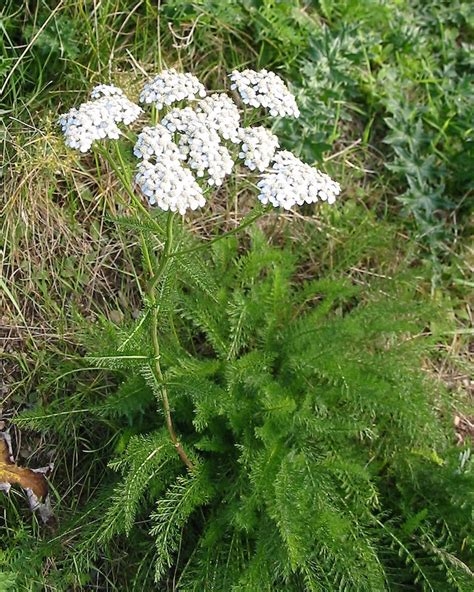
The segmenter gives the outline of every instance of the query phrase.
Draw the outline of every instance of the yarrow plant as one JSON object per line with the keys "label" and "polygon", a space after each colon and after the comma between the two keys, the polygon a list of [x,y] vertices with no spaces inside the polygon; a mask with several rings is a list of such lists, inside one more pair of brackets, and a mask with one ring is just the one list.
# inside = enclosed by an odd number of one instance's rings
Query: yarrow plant
{"label": "yarrow plant", "polygon": [[[126,214],[115,221],[135,234],[142,253],[143,277],[136,277],[143,305],[137,318],[91,326],[84,334],[86,359],[58,369],[57,386],[73,396],[55,398],[53,405],[26,413],[29,427],[58,429],[64,441],[86,421],[89,450],[100,449],[101,456],[89,455],[80,478],[81,509],[54,537],[64,578],[47,581],[57,590],[108,585],[108,573],[118,574],[119,589],[174,589],[184,592],[318,591],[411,589],[472,591],[471,571],[463,562],[469,548],[467,455],[458,460],[458,450],[450,450],[451,431],[443,430],[438,417],[447,418],[453,402],[434,392],[419,367],[434,342],[408,338],[438,319],[437,307],[426,304],[416,281],[418,269],[396,279],[376,273],[373,291],[352,281],[354,264],[373,255],[373,246],[386,239],[389,228],[355,212],[364,239],[362,252],[351,220],[340,231],[351,240],[342,240],[329,275],[306,273],[314,241],[301,248],[276,246],[260,228],[251,228],[244,245],[232,235],[253,224],[261,215],[319,202],[334,204],[340,192],[339,184],[282,146],[270,122],[275,117],[298,117],[299,111],[291,91],[274,72],[245,70],[230,73],[229,93],[208,89],[194,76],[167,69],[145,85],[136,104],[118,87],[102,83],[93,89],[89,100],[60,118],[67,145],[82,152],[92,151],[95,170],[103,166],[123,184],[116,198],[124,200]],[[257,196],[251,212],[234,228],[203,241],[187,230],[182,217],[206,206],[218,190],[221,206],[226,194],[240,195]],[[98,389],[92,368],[113,372]],[[49,561],[49,541],[35,554]],[[82,497],[83,480],[94,484],[89,495]],[[88,372],[76,389],[76,370]],[[11,470],[10,454],[4,455],[4,465]],[[103,457],[112,454],[106,472]]]}
{"label": "yarrow plant", "polygon": [[[163,384],[158,336],[157,314],[160,304],[157,290],[170,265],[178,259],[173,249],[174,216],[203,207],[212,188],[222,186],[240,158],[249,176],[257,174],[258,199],[262,204],[289,209],[296,205],[310,204],[321,201],[333,204],[340,191],[340,186],[327,175],[304,163],[289,151],[280,151],[278,138],[264,126],[250,127],[244,125],[245,113],[250,109],[262,109],[272,117],[299,117],[299,111],[294,97],[279,76],[268,70],[233,72],[229,76],[235,99],[224,93],[208,93],[205,87],[194,75],[170,69],[162,72],[145,84],[139,96],[139,102],[154,109],[152,114],[134,139],[130,125],[143,121],[144,109],[128,99],[122,89],[112,85],[100,84],[93,88],[89,101],[61,116],[59,121],[68,146],[83,152],[94,150],[107,159],[124,185],[138,216],[144,215],[160,234],[162,227],[142,204],[141,195],[152,206],[168,212],[163,249],[158,266],[154,265],[150,250],[142,235],[142,246],[149,273],[147,303],[153,319],[150,336],[154,352],[153,378],[158,382],[169,436],[182,460],[190,468],[194,467],[191,458],[180,443],[173,424],[166,386]],[[133,185],[126,164],[117,145],[118,160],[100,144],[104,140],[117,140],[122,136],[134,143],[133,154],[137,161]],[[262,214],[261,209],[252,220]]]}

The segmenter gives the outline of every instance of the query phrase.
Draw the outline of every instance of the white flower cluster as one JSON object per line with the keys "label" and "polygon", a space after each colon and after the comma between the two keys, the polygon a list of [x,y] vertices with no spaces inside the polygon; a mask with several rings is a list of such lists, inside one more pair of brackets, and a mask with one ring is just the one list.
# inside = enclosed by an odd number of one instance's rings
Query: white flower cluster
{"label": "white flower cluster", "polygon": [[206,91],[204,86],[194,75],[187,73],[179,73],[174,69],[170,69],[162,72],[158,75],[149,83],[145,84],[139,98],[139,102],[149,104],[153,103],[158,109],[162,109],[165,105],[169,106],[179,101],[186,100],[194,100],[198,97],[202,98],[206,96]]}
{"label": "white flower cluster", "polygon": [[169,158],[170,156],[174,159],[184,160],[184,157],[173,140],[171,133],[162,125],[151,126],[144,127],[142,131],[138,136],[133,152],[137,158],[150,161]]}
{"label": "white flower cluster", "polygon": [[[288,151],[278,151],[279,139],[263,126],[241,128],[239,108],[227,94],[212,94],[207,97],[205,88],[195,76],[172,69],[163,71],[145,86],[140,96],[141,103],[153,103],[159,109],[183,100],[195,100],[193,107],[172,108],[158,125],[143,127],[134,147],[134,155],[140,160],[135,181],[151,205],[183,214],[189,209],[193,210],[204,205],[205,201],[199,178],[205,178],[209,186],[221,186],[226,175],[231,173],[234,163],[229,150],[222,144],[225,140],[240,145],[239,156],[250,170],[258,170],[261,174],[257,184],[261,203],[289,209],[295,205],[320,201],[334,203],[341,187],[327,175],[304,163]],[[129,124],[138,118],[142,109],[127,98],[122,89],[112,85],[98,84],[91,92],[91,100],[61,116],[59,122],[62,127],[67,145],[87,153],[94,141],[106,138],[118,139],[121,133],[118,123]],[[238,91],[246,105],[266,108],[272,116],[300,116],[295,99],[283,82],[275,73],[265,70],[258,71],[245,70],[230,73],[231,88]]]}
{"label": "white flower cluster", "polygon": [[204,99],[199,101],[196,106],[196,112],[204,115],[207,125],[214,130],[225,140],[229,140],[234,143],[238,143],[238,132],[240,124],[240,114],[236,105],[230,97],[224,94],[215,94],[209,96]]}
{"label": "white flower cluster", "polygon": [[261,126],[256,127],[240,128],[238,135],[242,143],[239,158],[244,159],[244,164],[251,170],[258,169],[261,173],[268,167],[279,145],[278,138],[268,130]]}
{"label": "white flower cluster", "polygon": [[161,125],[146,127],[138,137],[133,153],[144,160],[138,165],[138,171],[135,178],[137,184],[151,205],[155,205],[164,210],[178,211],[182,215],[189,209],[194,210],[205,205],[205,200],[201,189],[190,170],[182,166],[183,156],[174,142],[172,136],[168,130]]}
{"label": "white flower cluster", "polygon": [[118,139],[121,133],[117,123],[128,125],[137,119],[142,111],[140,107],[129,100],[119,88],[106,85],[100,85],[93,90],[92,95],[95,100],[89,101],[82,104],[77,109],[73,108],[58,119],[65,137],[65,143],[72,148],[78,149],[82,152],[87,152],[91,147],[94,141],[107,138],[112,139]]}
{"label": "white flower cluster", "polygon": [[271,204],[276,207],[282,207],[288,210],[295,205],[301,205],[305,203],[313,203],[319,201],[326,201],[330,204],[334,203],[337,196],[340,192],[340,186],[327,175],[304,163],[290,152],[286,151],[280,151],[275,155],[273,168],[261,176],[261,180],[257,183],[260,193],[258,197],[263,204]]}
{"label": "white flower cluster", "polygon": [[124,95],[115,94],[110,96],[105,96],[94,101],[95,104],[102,103],[109,113],[111,118],[117,123],[122,123],[126,125],[129,125],[137,119],[142,112],[142,109],[137,105],[131,101]]}
{"label": "white flower cluster", "polygon": [[282,116],[299,117],[300,113],[294,97],[289,91],[280,77],[273,72],[264,69],[257,71],[247,69],[241,72],[234,71],[229,75],[232,90],[236,89],[239,93],[244,103],[256,108],[262,107],[269,111],[270,115],[275,116]]}
{"label": "white flower cluster", "polygon": [[95,86],[92,90],[90,94],[91,99],[97,99],[101,97],[108,97],[116,95],[124,96],[123,90],[113,85],[100,84]]}
{"label": "white flower cluster", "polygon": [[192,169],[196,171],[197,177],[204,177],[206,170],[209,177],[207,183],[212,186],[221,186],[225,176],[232,172],[233,162],[228,150],[220,144],[220,139],[216,131],[208,126],[205,114],[198,112],[189,107],[182,109],[172,109],[161,122],[171,133],[178,132],[180,136],[178,144],[180,152]]}
{"label": "white flower cluster", "polygon": [[145,160],[138,165],[138,171],[135,178],[136,182],[148,200],[151,205],[155,205],[165,211],[177,211],[182,215],[189,209],[194,210],[205,205],[205,201],[201,189],[189,169],[184,168],[178,160],[171,158],[165,162],[159,161],[154,164]]}

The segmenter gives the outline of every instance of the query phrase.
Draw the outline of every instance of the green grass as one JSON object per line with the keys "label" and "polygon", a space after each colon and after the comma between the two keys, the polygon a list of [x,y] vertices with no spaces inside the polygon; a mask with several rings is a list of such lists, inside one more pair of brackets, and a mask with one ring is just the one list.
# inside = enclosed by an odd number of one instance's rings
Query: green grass
{"label": "green grass", "polygon": [[[344,276],[351,284],[369,289],[380,276],[391,278],[399,268],[415,268],[419,291],[442,305],[451,325],[431,325],[438,344],[425,363],[427,371],[450,385],[453,409],[472,414],[472,388],[466,378],[472,370],[468,352],[473,316],[470,301],[474,255],[469,235],[472,212],[472,61],[474,15],[471,3],[458,1],[412,2],[405,0],[328,0],[317,2],[254,0],[232,2],[213,0],[163,2],[160,10],[149,0],[107,0],[97,3],[74,0],[17,3],[7,0],[0,10],[0,100],[2,147],[0,162],[1,203],[0,354],[4,380],[0,403],[2,420],[13,427],[17,440],[30,443],[21,451],[21,461],[35,467],[54,459],[56,468],[52,480],[61,543],[31,516],[20,493],[0,498],[4,513],[0,563],[13,564],[28,549],[38,548],[28,590],[86,589],[76,582],[91,576],[101,590],[121,590],[125,540],[117,539],[97,563],[95,574],[70,573],[71,582],[54,584],[54,564],[63,544],[74,552],[76,541],[75,520],[104,478],[110,450],[121,451],[135,428],[115,419],[108,425],[110,441],[100,444],[101,426],[87,419],[97,400],[114,391],[116,380],[102,374],[77,372],[77,359],[91,335],[107,319],[118,325],[131,322],[140,309],[143,271],[135,232],[112,222],[126,211],[117,197],[121,190],[113,171],[91,157],[79,158],[64,146],[56,124],[57,115],[82,101],[94,83],[115,81],[135,98],[146,75],[173,64],[194,73],[211,88],[228,88],[226,74],[236,67],[271,68],[288,80],[301,106],[302,116],[296,123],[280,122],[274,127],[285,144],[309,162],[318,164],[340,182],[344,190],[340,203],[332,210],[314,208],[266,217],[259,224],[272,244],[282,245],[294,239],[304,263],[298,270],[300,279]],[[197,235],[206,237],[234,228],[253,205],[246,190],[230,185],[205,211],[190,218],[187,226]],[[33,412],[46,406],[63,419],[55,436],[45,420],[30,431],[14,421],[26,411]],[[242,249],[248,244],[248,235],[241,234]],[[38,579],[42,566],[45,580]]]}

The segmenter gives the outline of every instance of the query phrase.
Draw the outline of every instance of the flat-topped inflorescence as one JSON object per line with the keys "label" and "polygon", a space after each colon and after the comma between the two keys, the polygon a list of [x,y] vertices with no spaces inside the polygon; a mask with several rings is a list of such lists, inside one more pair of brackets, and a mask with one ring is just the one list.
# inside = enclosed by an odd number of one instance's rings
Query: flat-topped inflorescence
{"label": "flat-topped inflorescence", "polygon": [[[208,96],[202,83],[193,75],[170,69],[162,72],[145,86],[140,96],[141,102],[154,104],[158,109],[185,100],[193,100],[193,107],[171,108],[157,125],[143,127],[138,136],[133,152],[140,161],[137,167],[136,183],[151,205],[182,213],[204,205],[202,181],[211,186],[220,186],[233,169],[233,156],[224,143],[240,144],[238,155],[250,171],[258,171],[261,175],[257,185],[260,191],[258,198],[263,203],[288,209],[294,206],[319,201],[333,203],[340,191],[340,186],[325,174],[306,164],[287,151],[277,152],[279,145],[278,137],[263,126],[240,127],[240,110],[229,95],[217,92]],[[121,133],[118,124],[130,125],[144,111],[126,97],[123,90],[113,85],[99,84],[91,92],[92,100],[72,109],[59,119],[68,146],[87,152],[95,141],[107,138],[118,139]],[[232,88],[239,92],[244,103],[256,108],[263,107],[273,116],[300,116],[294,97],[282,81],[274,72],[245,70],[231,72]]]}
{"label": "flat-topped inflorescence", "polygon": [[314,203],[318,201],[324,201],[330,204],[334,203],[340,192],[340,186],[327,175],[304,163],[290,152],[286,151],[280,151],[275,155],[273,168],[263,174],[257,184],[260,191],[258,198],[263,204],[271,204],[276,207],[282,207],[287,210],[296,205],[300,205]]}
{"label": "flat-topped inflorescence", "polygon": [[170,106],[177,102],[185,100],[194,100],[198,98],[202,98],[206,96],[206,91],[204,85],[200,82],[196,76],[188,73],[179,73],[174,69],[171,69],[163,71],[150,82],[145,85],[138,100],[142,103],[155,105],[157,109],[161,109],[165,106]]}
{"label": "flat-topped inflorescence", "polygon": [[106,108],[115,122],[129,125],[135,121],[139,117],[142,112],[141,108],[126,97],[121,95],[116,94],[109,96],[105,96],[93,102],[103,104]]}
{"label": "flat-topped inflorescence", "polygon": [[128,125],[137,119],[142,111],[140,107],[129,100],[120,89],[113,88],[120,92],[104,95],[102,90],[96,88],[93,92],[97,99],[83,103],[78,108],[74,108],[59,118],[59,122],[65,135],[65,143],[72,148],[78,149],[82,152],[87,152],[91,147],[94,141],[105,139],[119,139],[121,132],[118,123]]}
{"label": "flat-topped inflorescence", "polygon": [[98,99],[102,97],[108,97],[117,95],[120,96],[125,96],[123,90],[113,85],[101,84],[95,86],[92,90],[90,94],[91,99]]}
{"label": "flat-topped inflorescence", "polygon": [[140,189],[147,199],[150,205],[159,207],[164,210],[176,211],[183,214],[189,209],[193,210],[204,205],[205,201],[202,190],[189,169],[182,166],[182,162],[185,158],[173,140],[172,134],[162,125],[146,126],[139,135],[134,148],[134,155],[143,161],[138,164],[135,180]]}
{"label": "flat-topped inflorescence", "polygon": [[189,134],[196,128],[206,124],[206,117],[204,113],[199,113],[190,107],[186,107],[182,108],[172,108],[161,121],[162,125],[166,127],[171,133]]}
{"label": "flat-topped inflorescence", "polygon": [[232,90],[237,90],[245,104],[255,108],[262,107],[268,111],[274,117],[280,116],[299,117],[300,113],[293,94],[290,92],[281,78],[273,72],[264,69],[257,71],[247,69],[241,72],[234,71],[229,75]]}
{"label": "flat-topped inflorescence", "polygon": [[256,169],[262,172],[268,167],[274,155],[276,150],[279,146],[278,138],[268,130],[262,126],[254,127],[240,128],[238,135],[241,145],[239,157],[244,160],[244,165],[248,167],[252,171]]}

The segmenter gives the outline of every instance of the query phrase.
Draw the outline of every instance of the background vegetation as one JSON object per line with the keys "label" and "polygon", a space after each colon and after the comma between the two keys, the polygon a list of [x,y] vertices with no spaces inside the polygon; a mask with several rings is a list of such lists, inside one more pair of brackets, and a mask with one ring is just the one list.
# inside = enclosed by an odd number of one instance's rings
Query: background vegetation
{"label": "background vegetation", "polygon": [[[471,3],[454,0],[329,0],[314,2],[264,0],[126,1],[5,2],[0,10],[0,74],[2,215],[0,297],[2,427],[10,427],[19,463],[35,467],[55,462],[51,482],[55,521],[45,527],[32,516],[20,490],[1,496],[0,590],[434,590],[472,590],[471,470],[469,464],[472,429],[472,361],[470,354],[473,253],[470,237],[473,179],[472,39],[474,14]],[[79,158],[66,149],[56,127],[57,115],[82,101],[94,83],[114,81],[135,96],[146,75],[173,64],[196,74],[209,88],[227,88],[226,74],[235,67],[272,68],[290,82],[303,114],[297,122],[281,121],[275,127],[284,144],[337,179],[345,190],[337,206],[266,214],[254,228],[217,244],[209,253],[183,261],[179,278],[167,278],[161,331],[167,380],[178,425],[200,464],[193,478],[167,453],[153,388],[140,371],[102,363],[98,357],[117,350],[125,332],[142,319],[143,270],[137,234],[117,196],[121,189],[115,174],[101,159]],[[202,212],[191,217],[180,240],[188,245],[235,228],[255,206],[251,190],[231,181]],[[146,339],[132,345],[147,356]],[[303,327],[319,329],[305,338]]]}

